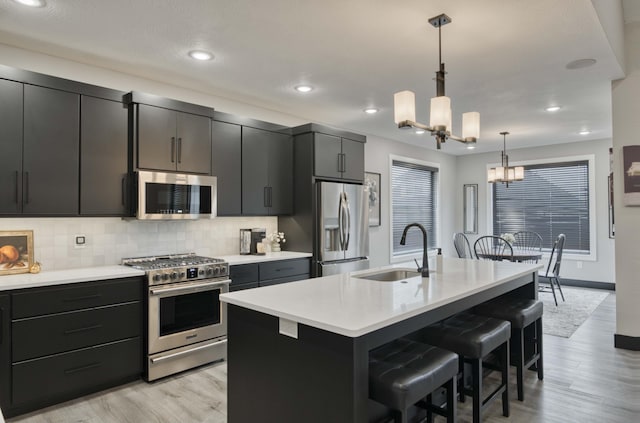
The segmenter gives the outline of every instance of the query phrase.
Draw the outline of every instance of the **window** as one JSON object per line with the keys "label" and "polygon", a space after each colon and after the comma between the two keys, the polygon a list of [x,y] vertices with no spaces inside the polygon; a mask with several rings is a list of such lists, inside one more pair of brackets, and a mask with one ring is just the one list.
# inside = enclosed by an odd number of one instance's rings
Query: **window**
{"label": "window", "polygon": [[591,239],[593,230],[591,225],[590,160],[577,160],[555,163],[541,163],[525,165],[525,176],[523,181],[510,183],[508,189],[506,184],[496,183],[493,187],[493,233],[498,236],[503,233],[512,233],[520,231],[533,231],[539,233],[543,240],[543,247],[550,250],[558,234],[562,233],[566,234],[565,253],[590,254],[592,247]]}
{"label": "window", "polygon": [[400,242],[403,230],[408,224],[416,222],[424,226],[427,231],[429,248],[435,248],[437,241],[437,202],[438,170],[436,166],[422,162],[404,158],[392,157],[391,168],[392,248],[392,256],[397,257],[422,253],[423,245],[422,233],[418,228],[412,228],[407,234],[406,245],[402,246]]}

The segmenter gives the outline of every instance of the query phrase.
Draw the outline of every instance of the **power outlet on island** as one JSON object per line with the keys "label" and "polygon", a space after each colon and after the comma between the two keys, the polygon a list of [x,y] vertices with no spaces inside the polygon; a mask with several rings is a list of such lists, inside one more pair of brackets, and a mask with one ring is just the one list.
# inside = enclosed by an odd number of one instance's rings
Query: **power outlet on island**
{"label": "power outlet on island", "polygon": [[583,262],[581,261],[577,261],[576,263],[577,269],[582,269]]}

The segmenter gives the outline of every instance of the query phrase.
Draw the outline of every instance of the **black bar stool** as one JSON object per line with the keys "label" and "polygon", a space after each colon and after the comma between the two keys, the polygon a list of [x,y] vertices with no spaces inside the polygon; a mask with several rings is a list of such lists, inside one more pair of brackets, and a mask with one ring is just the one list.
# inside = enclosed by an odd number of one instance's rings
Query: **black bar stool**
{"label": "black bar stool", "polygon": [[[473,308],[473,313],[509,321],[511,325],[511,364],[517,367],[517,384],[518,400],[524,401],[524,369],[529,368],[535,363],[539,380],[543,380],[543,344],[542,325],[543,305],[541,301],[530,299],[522,299],[503,297],[482,304]],[[529,357],[525,357],[527,354],[525,341],[528,335],[528,340],[533,341],[534,348],[530,353]],[[531,329],[526,329],[532,325]]]}
{"label": "black bar stool", "polygon": [[[407,410],[414,404],[427,409],[427,422],[432,422],[432,412],[446,417],[448,423],[454,423],[456,419],[456,376],[458,372],[458,355],[430,345],[404,338],[400,338],[382,346],[370,352],[369,369],[369,397],[374,400],[387,406],[395,411],[395,422],[408,423]],[[447,392],[446,407],[440,407],[432,404],[431,393],[444,385]]]}
{"label": "black bar stool", "polygon": [[[473,423],[480,423],[483,410],[495,399],[501,394],[503,413],[505,417],[509,417],[509,404],[508,385],[510,322],[464,312],[420,330],[416,334],[418,340],[457,353],[459,357],[459,376],[463,382],[459,385],[460,400],[464,402],[465,394],[471,395],[473,400]],[[495,370],[495,366],[490,366],[482,360],[496,349],[501,375],[501,385],[484,399],[482,391],[482,379],[484,366]],[[470,363],[472,370],[472,385],[470,390],[465,387],[465,373],[464,366],[465,362]]]}

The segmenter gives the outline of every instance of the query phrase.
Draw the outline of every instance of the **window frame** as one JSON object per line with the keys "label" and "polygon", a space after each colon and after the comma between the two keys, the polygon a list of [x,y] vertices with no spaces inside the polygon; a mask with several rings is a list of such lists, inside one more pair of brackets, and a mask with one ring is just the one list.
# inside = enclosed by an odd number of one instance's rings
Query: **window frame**
{"label": "window frame", "polygon": [[[393,207],[392,184],[393,162],[398,161],[432,168],[437,170],[438,176],[435,192],[436,198],[435,219],[436,223],[435,228],[435,245],[441,245],[440,239],[441,233],[441,215],[440,211],[441,207],[441,167],[439,163],[431,162],[403,156],[390,154],[388,164],[389,176],[387,185],[389,189],[388,195],[389,199],[389,239],[388,243],[389,247],[389,263],[397,263],[410,262],[414,259],[422,260],[422,253],[400,254],[394,256],[393,235]],[[430,255],[434,255],[437,250],[433,248],[428,250]]]}
{"label": "window frame", "polygon": [[[588,155],[564,156],[552,158],[516,161],[508,163],[511,166],[523,166],[534,165],[555,164],[571,162],[584,161],[588,161],[589,206],[589,246],[590,248],[588,253],[572,253],[567,250],[563,253],[563,259],[582,261],[597,261],[597,235],[596,231],[597,221],[595,175],[595,155],[590,154]],[[487,234],[493,234],[493,189],[487,188]],[[550,247],[543,248],[543,262],[548,259],[550,252]],[[500,163],[487,163],[487,170],[493,167],[500,166]],[[519,182],[512,182],[516,184]]]}

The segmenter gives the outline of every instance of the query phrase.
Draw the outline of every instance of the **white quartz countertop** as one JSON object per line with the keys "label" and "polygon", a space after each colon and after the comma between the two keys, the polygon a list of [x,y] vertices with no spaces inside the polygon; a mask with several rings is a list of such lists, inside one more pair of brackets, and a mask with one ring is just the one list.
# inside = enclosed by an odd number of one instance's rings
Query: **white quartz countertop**
{"label": "white quartz countertop", "polygon": [[227,261],[231,265],[235,265],[255,263],[280,260],[296,259],[301,258],[307,258],[312,256],[312,253],[308,253],[285,251],[280,252],[271,252],[264,255],[233,255],[221,256],[217,257]]}
{"label": "white quartz countertop", "polygon": [[30,273],[0,276],[0,291],[25,288],[48,286],[89,281],[121,278],[137,276],[141,276],[145,274],[143,271],[126,266],[114,265],[110,266],[103,266],[63,270],[43,271],[37,274],[30,274]]}
{"label": "white quartz countertop", "polygon": [[357,278],[363,275],[375,273],[383,269],[400,268],[415,270],[415,267],[397,265],[306,280],[227,293],[219,296],[224,302],[350,337],[357,337],[466,297],[525,275],[533,273],[542,268],[542,264],[531,264],[450,258],[444,258],[442,273],[431,272],[429,278],[414,277],[395,282],[383,282]]}

